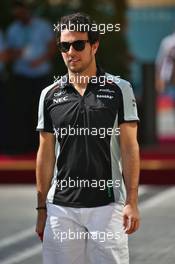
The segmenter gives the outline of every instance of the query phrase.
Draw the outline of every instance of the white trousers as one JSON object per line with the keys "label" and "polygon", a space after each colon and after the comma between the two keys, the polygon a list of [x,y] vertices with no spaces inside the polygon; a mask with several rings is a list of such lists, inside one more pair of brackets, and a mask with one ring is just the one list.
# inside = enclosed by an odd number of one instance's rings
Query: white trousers
{"label": "white trousers", "polygon": [[43,244],[43,264],[121,264],[129,264],[128,241],[127,235],[123,232],[122,219],[122,206],[112,203],[110,205],[90,208],[77,208],[60,206],[51,204],[47,204],[47,212],[48,214],[44,233]]}

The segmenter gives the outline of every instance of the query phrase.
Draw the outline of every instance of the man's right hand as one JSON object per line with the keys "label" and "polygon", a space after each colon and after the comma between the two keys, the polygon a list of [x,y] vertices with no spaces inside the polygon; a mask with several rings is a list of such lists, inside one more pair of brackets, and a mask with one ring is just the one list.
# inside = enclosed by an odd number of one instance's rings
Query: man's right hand
{"label": "man's right hand", "polygon": [[35,230],[41,241],[43,241],[43,238],[44,230],[46,222],[47,214],[47,210],[38,210],[37,221],[36,226],[36,230]]}

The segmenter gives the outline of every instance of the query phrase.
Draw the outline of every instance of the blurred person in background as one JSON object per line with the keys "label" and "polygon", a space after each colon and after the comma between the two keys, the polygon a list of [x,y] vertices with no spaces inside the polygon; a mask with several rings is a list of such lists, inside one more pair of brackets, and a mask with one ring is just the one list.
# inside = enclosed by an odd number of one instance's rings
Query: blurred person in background
{"label": "blurred person in background", "polygon": [[158,93],[164,95],[164,94],[170,96],[173,101],[175,102],[175,32],[173,32],[173,33],[165,37],[161,42],[156,61],[156,89]]}
{"label": "blurred person in background", "polygon": [[39,97],[42,90],[45,87],[49,84],[51,80],[52,60],[56,50],[56,44],[52,26],[44,19],[33,16],[32,15],[30,7],[26,1],[17,0],[13,2],[13,10],[12,10],[15,21],[9,26],[7,33],[7,41],[8,51],[12,65],[13,81],[11,87],[14,91],[14,96],[12,105],[13,109],[12,120],[10,121],[13,129],[13,136],[11,136],[11,144],[12,152],[17,153],[23,153],[37,150],[38,140],[35,130],[37,119],[37,114]]}

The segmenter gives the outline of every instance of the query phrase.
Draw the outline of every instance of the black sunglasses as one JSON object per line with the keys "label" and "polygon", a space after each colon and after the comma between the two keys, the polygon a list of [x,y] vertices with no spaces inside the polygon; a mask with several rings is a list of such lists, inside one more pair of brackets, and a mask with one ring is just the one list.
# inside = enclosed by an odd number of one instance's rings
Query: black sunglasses
{"label": "black sunglasses", "polygon": [[85,48],[85,44],[90,41],[88,40],[77,40],[73,42],[58,42],[58,46],[61,52],[68,52],[70,48],[71,44],[76,51],[81,51]]}

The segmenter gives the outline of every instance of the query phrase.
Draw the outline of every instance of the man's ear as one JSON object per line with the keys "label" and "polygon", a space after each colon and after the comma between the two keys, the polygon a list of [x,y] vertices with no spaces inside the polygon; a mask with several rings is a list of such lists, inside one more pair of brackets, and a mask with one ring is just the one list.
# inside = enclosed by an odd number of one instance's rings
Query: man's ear
{"label": "man's ear", "polygon": [[95,55],[98,49],[99,45],[99,41],[98,41],[93,44],[92,45],[92,50],[94,55]]}

